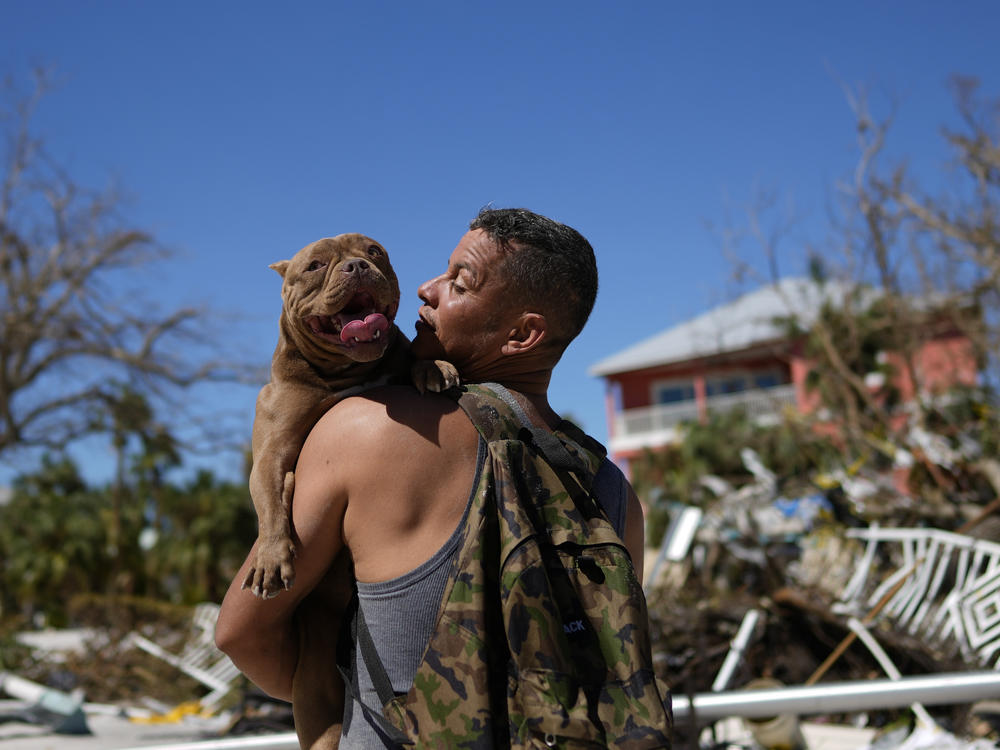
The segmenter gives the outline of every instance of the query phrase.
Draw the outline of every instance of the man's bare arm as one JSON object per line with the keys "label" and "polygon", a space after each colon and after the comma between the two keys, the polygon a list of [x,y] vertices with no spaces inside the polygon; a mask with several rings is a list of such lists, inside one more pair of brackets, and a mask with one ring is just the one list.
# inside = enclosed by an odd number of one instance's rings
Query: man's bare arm
{"label": "man's bare arm", "polygon": [[624,541],[633,562],[633,566],[639,581],[643,581],[645,546],[644,516],[641,505],[633,489],[629,484],[624,534]]}
{"label": "man's bare arm", "polygon": [[292,517],[297,542],[296,579],[293,588],[268,601],[240,588],[254,555],[253,549],[231,584],[224,599],[216,629],[216,643],[256,685],[274,697],[291,700],[293,679],[298,659],[298,638],[293,618],[297,605],[317,584],[343,547],[342,524],[347,501],[346,484],[352,463],[349,453],[351,441],[343,439],[351,421],[350,416],[333,414],[339,407],[334,407],[314,428],[303,446],[296,469]]}
{"label": "man's bare arm", "polygon": [[219,648],[229,655],[239,669],[256,685],[275,698],[291,701],[291,685],[297,663],[298,638],[293,626],[292,615],[301,598],[295,594],[305,589],[299,568],[298,585],[290,592],[283,593],[275,599],[264,600],[241,588],[245,576],[252,564],[256,547],[256,543],[225,595],[216,628],[215,639]]}

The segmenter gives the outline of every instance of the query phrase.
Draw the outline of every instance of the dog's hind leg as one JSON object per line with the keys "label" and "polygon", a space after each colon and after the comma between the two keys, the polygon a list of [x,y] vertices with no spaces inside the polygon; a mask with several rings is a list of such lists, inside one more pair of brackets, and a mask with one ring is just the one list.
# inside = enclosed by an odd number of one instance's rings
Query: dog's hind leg
{"label": "dog's hind leg", "polygon": [[295,615],[299,640],[298,662],[293,680],[293,715],[300,746],[304,750],[336,750],[339,745],[344,711],[345,693],[342,680],[337,667],[337,640],[340,635],[342,616],[353,594],[353,574],[349,554],[346,550],[339,555],[318,585],[297,607]]}

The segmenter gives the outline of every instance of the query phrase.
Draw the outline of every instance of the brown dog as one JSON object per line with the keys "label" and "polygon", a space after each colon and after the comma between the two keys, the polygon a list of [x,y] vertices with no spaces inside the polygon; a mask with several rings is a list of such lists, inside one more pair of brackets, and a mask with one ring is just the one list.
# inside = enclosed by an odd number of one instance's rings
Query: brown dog
{"label": "brown dog", "polygon": [[[270,265],[283,276],[279,340],[272,361],[270,381],[258,394],[252,437],[253,465],[250,478],[250,491],[258,517],[259,531],[255,561],[242,586],[268,599],[294,583],[294,546],[290,518],[295,462],[308,433],[322,415],[340,399],[374,385],[411,379],[420,390],[441,390],[458,384],[457,372],[448,362],[412,363],[408,341],[393,322],[399,303],[399,285],[383,246],[362,234],[345,234],[319,240],[301,249],[293,258]],[[337,747],[344,694],[335,667],[335,647],[338,624],[331,621],[331,609],[340,609],[350,594],[350,561],[342,554],[318,587],[300,604],[296,613],[300,638],[300,663],[293,682],[293,711],[301,746],[316,749]]]}

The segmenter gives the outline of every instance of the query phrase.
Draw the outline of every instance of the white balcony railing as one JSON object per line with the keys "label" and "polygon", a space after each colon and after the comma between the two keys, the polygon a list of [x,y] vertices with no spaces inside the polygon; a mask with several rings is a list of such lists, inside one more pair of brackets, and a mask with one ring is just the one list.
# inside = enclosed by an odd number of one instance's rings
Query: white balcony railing
{"label": "white balcony railing", "polygon": [[744,407],[749,418],[758,418],[778,414],[785,405],[795,406],[796,402],[794,385],[789,384],[765,389],[758,389],[736,393],[714,396],[707,399],[707,405],[708,411],[723,411],[738,407]]}
{"label": "white balcony railing", "polygon": [[[676,438],[678,423],[698,419],[698,404],[693,400],[680,402],[626,410],[617,416],[613,438],[610,442],[612,450],[625,450],[658,445]],[[789,384],[765,389],[758,389],[706,398],[707,411],[724,411],[742,406],[751,419],[765,418],[778,414],[785,405],[796,404],[794,385]]]}

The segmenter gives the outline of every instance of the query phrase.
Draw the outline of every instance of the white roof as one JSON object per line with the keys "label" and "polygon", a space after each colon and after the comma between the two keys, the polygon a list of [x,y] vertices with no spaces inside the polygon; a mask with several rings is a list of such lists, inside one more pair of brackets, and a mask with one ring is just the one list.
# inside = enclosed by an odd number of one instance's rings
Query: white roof
{"label": "white roof", "polygon": [[602,376],[680,362],[692,359],[745,349],[753,345],[784,338],[787,330],[775,320],[795,316],[800,326],[809,326],[813,321],[824,299],[843,300],[850,286],[830,280],[821,286],[807,278],[787,278],[742,296],[730,303],[718,307],[633,345],[594,364],[589,370],[590,375]]}

